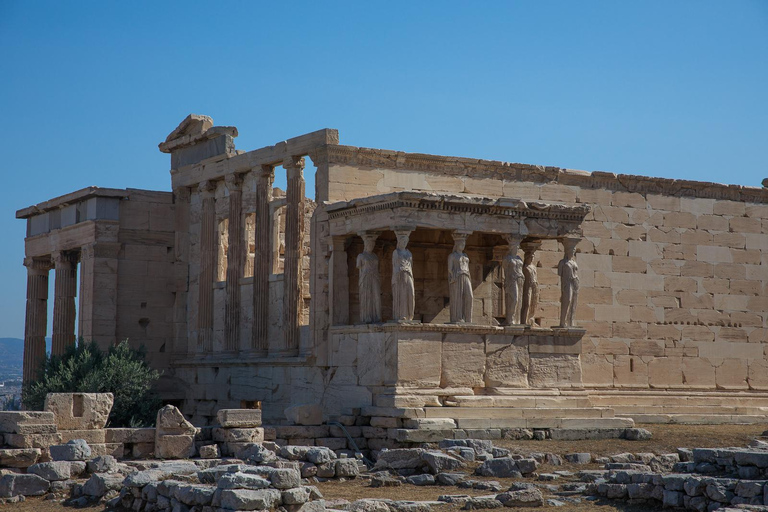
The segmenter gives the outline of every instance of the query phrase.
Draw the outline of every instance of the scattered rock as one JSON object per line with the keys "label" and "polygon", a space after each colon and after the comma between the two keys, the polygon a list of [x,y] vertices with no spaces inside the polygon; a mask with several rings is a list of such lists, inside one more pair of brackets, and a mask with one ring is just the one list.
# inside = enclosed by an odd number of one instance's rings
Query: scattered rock
{"label": "scattered rock", "polygon": [[582,452],[583,453],[576,453],[566,454],[564,457],[567,462],[574,464],[588,464],[591,462],[592,458],[590,453],[586,453]]}
{"label": "scattered rock", "polygon": [[85,461],[91,458],[91,449],[85,440],[79,439],[74,439],[63,445],[58,445],[50,446],[49,449],[51,457],[54,461]]}
{"label": "scattered rock", "polygon": [[536,488],[521,489],[523,490],[510,491],[497,495],[496,499],[506,507],[535,507],[542,506],[544,502],[542,494],[540,490]]}
{"label": "scattered rock", "polygon": [[421,474],[417,475],[414,475],[406,478],[406,482],[416,486],[420,486],[435,485],[435,477],[430,474]]}
{"label": "scattered rock", "polygon": [[652,434],[649,430],[641,428],[629,428],[625,430],[624,439],[635,441],[640,440],[638,441],[648,440],[652,438]]}
{"label": "scattered rock", "polygon": [[0,478],[0,497],[8,498],[21,495],[26,496],[40,496],[46,494],[50,487],[49,481],[35,474],[19,474],[14,473],[5,475]]}

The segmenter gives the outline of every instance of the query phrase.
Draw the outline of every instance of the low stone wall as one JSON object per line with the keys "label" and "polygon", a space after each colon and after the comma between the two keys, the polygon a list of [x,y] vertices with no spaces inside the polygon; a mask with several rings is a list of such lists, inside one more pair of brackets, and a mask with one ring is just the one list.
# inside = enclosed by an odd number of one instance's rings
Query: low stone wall
{"label": "low stone wall", "polygon": [[679,449],[682,462],[675,464],[674,473],[667,474],[638,470],[618,470],[609,472],[606,481],[592,484],[587,492],[607,498],[659,504],[670,507],[701,511],[711,510],[728,505],[768,505],[768,450],[757,448],[714,448],[700,448],[691,450]]}

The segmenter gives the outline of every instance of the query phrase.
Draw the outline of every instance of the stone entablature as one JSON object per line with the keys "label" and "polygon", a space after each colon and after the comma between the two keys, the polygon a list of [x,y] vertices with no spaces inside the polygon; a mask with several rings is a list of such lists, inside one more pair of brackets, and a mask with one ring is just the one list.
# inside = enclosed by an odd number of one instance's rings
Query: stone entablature
{"label": "stone entablature", "polygon": [[586,205],[571,206],[533,202],[529,203],[509,198],[492,199],[462,195],[410,192],[397,192],[388,194],[367,197],[344,202],[331,203],[325,206],[330,222],[330,236],[354,234],[359,232],[392,229],[397,226],[416,228],[420,227],[436,229],[492,233],[503,235],[516,234],[544,239],[555,239],[560,237],[580,235],[580,225],[591,208]]}
{"label": "stone entablature", "polygon": [[499,161],[403,152],[341,145],[329,145],[320,149],[322,158],[330,164],[345,165],[364,168],[372,168],[413,170],[450,176],[471,176],[478,179],[503,179],[512,182],[557,183],[561,185],[645,194],[706,198],[759,203],[768,203],[768,188],[725,184],[634,175],[619,174],[601,171],[587,171]]}

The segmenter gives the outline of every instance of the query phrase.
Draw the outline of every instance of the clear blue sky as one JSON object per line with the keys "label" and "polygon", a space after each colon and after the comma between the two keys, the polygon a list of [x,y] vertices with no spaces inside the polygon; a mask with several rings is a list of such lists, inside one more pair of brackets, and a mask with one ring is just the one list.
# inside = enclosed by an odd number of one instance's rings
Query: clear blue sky
{"label": "clear blue sky", "polygon": [[0,216],[3,250],[0,256],[0,336],[23,337],[26,276],[22,265],[24,223],[14,219],[14,210],[89,185],[170,190],[169,159],[156,146],[189,112],[208,114],[219,124],[239,127],[238,149],[253,149],[324,127],[339,128],[342,143],[372,147],[758,186],[768,172],[768,0],[691,1],[363,2],[33,2],[0,0],[0,170],[3,180]]}

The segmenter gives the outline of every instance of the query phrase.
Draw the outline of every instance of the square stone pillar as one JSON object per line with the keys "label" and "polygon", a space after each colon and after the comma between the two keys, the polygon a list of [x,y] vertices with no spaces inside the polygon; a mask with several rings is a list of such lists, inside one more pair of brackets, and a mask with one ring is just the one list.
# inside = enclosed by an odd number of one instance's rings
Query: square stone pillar
{"label": "square stone pillar", "polygon": [[206,181],[198,185],[202,200],[202,209],[200,233],[200,270],[198,282],[198,315],[197,319],[198,335],[198,347],[205,352],[212,352],[213,340],[213,285],[216,268],[216,238],[215,183]]}
{"label": "square stone pillar", "polygon": [[75,345],[76,341],[75,327],[76,311],[75,299],[77,292],[77,271],[78,253],[69,251],[60,251],[53,254],[53,258],[55,269],[55,287],[53,328],[52,337],[52,355],[63,355],[69,346]]}
{"label": "square stone pillar", "polygon": [[272,256],[271,243],[273,219],[270,210],[270,202],[272,198],[272,186],[274,178],[274,168],[269,165],[265,165],[253,171],[256,180],[255,229],[255,246],[253,284],[253,325],[252,348],[261,352],[267,353],[268,347],[269,290],[269,276],[272,270]]}
{"label": "square stone pillar", "polygon": [[331,243],[331,250],[329,276],[330,315],[332,320],[332,325],[349,325],[350,321],[349,314],[349,284],[348,265],[346,247],[346,237],[333,237]]}
{"label": "square stone pillar", "polygon": [[298,157],[292,157],[284,161],[283,166],[287,172],[286,235],[283,310],[283,322],[284,342],[282,352],[286,355],[294,355],[298,353],[300,338],[300,327],[303,309],[302,284],[302,274],[304,227],[304,206],[305,184],[303,175],[304,163],[304,158]]}
{"label": "square stone pillar", "polygon": [[105,350],[117,342],[116,335],[118,268],[118,255],[122,244],[107,242],[97,242],[81,248],[80,257],[81,267],[80,286],[79,333],[87,342],[93,341],[97,342],[100,348]]}
{"label": "square stone pillar", "polygon": [[27,294],[24,344],[23,367],[23,382],[27,383],[36,379],[38,371],[45,358],[46,352],[47,306],[49,279],[49,271],[51,267],[50,259],[40,259],[26,258],[24,264],[27,268]]}
{"label": "square stone pillar", "polygon": [[243,275],[244,259],[245,254],[244,245],[244,233],[242,213],[242,176],[235,174],[226,175],[226,185],[229,192],[229,218],[228,241],[226,284],[227,298],[225,306],[225,350],[239,350],[241,300],[240,285],[240,279]]}

